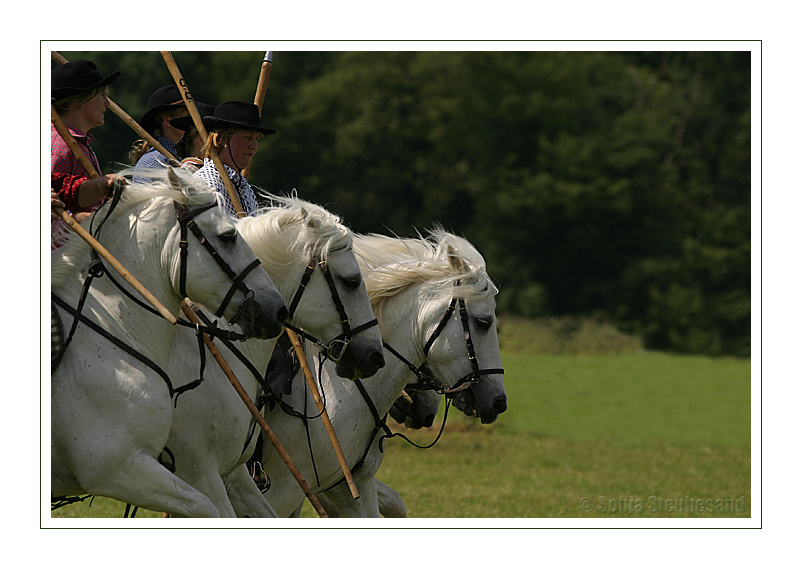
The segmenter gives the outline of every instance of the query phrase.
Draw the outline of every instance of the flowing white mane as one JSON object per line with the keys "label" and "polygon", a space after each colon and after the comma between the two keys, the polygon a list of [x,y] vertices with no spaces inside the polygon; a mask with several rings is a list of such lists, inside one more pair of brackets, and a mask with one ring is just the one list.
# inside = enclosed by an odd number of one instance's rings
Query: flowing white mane
{"label": "flowing white mane", "polygon": [[[110,225],[116,223],[121,219],[127,219],[131,211],[157,198],[167,198],[187,206],[203,205],[216,201],[220,203],[218,194],[187,171],[178,169],[173,171],[181,182],[181,191],[177,190],[169,183],[167,169],[148,171],[149,179],[132,178],[134,168],[127,168],[118,173],[129,180],[121,195],[119,202],[105,223]],[[65,245],[53,252],[51,256],[51,283],[55,285],[74,273],[76,268],[82,268],[88,266],[90,248],[86,242],[71,231]],[[97,228],[100,220],[104,219],[111,204],[107,203],[96,212],[93,228]],[[89,230],[89,221],[83,224],[85,229]],[[141,176],[141,170],[136,173]]]}
{"label": "flowing white mane", "polygon": [[288,274],[300,261],[308,262],[315,256],[324,262],[331,252],[352,248],[353,235],[340,218],[319,205],[302,200],[294,194],[288,197],[263,194],[270,201],[272,205],[257,210],[254,216],[245,217],[236,221],[237,227],[262,263],[269,265],[276,280],[285,281]]}
{"label": "flowing white mane", "polygon": [[426,282],[429,293],[445,298],[460,297],[466,300],[494,296],[499,292],[487,273],[484,259],[470,242],[440,228],[429,230],[427,237],[411,238],[395,238],[377,234],[354,235],[354,248],[361,266],[363,275],[374,310],[378,314],[384,301],[398,294],[410,286]]}

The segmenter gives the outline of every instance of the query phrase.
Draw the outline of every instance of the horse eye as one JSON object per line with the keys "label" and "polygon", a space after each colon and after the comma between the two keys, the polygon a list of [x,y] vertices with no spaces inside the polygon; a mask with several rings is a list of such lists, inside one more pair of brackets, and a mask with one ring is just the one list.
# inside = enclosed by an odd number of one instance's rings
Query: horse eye
{"label": "horse eye", "polygon": [[493,321],[492,317],[490,318],[476,318],[475,323],[478,329],[484,331],[489,330],[492,325]]}
{"label": "horse eye", "polygon": [[341,278],[342,283],[343,281],[344,287],[348,290],[354,290],[358,289],[362,282],[361,277],[345,277]]}
{"label": "horse eye", "polygon": [[219,236],[222,243],[228,245],[230,245],[236,242],[238,235],[237,231],[234,230],[229,232],[224,233]]}

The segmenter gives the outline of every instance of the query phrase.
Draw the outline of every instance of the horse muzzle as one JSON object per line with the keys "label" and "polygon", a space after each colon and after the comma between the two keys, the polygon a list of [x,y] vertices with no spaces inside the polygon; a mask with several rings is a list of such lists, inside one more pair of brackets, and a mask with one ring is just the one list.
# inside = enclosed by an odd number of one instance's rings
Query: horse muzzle
{"label": "horse muzzle", "polygon": [[277,293],[272,296],[276,298],[269,298],[267,302],[259,303],[254,300],[253,294],[249,292],[237,311],[232,321],[240,325],[245,336],[266,339],[278,336],[283,331],[283,323],[287,320],[289,313],[282,297]]}
{"label": "horse muzzle", "polygon": [[377,348],[363,345],[360,341],[351,341],[342,352],[340,358],[336,363],[335,370],[338,376],[353,380],[372,377],[386,364],[381,345]]}
{"label": "horse muzzle", "polygon": [[506,394],[504,392],[486,395],[481,392],[476,392],[478,385],[474,385],[469,389],[464,390],[458,393],[454,398],[454,405],[466,415],[479,418],[482,424],[490,424],[496,421],[499,415],[507,410]]}

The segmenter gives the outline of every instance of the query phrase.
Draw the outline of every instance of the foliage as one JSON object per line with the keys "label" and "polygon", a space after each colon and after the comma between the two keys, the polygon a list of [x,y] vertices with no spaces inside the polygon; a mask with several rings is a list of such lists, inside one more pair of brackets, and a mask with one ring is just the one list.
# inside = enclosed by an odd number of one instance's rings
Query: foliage
{"label": "foliage", "polygon": [[[751,306],[750,53],[740,52],[292,52],[276,53],[265,105],[264,124],[279,130],[263,141],[250,178],[268,191],[282,193],[296,188],[302,196],[340,213],[356,231],[410,235],[439,223],[473,241],[485,255],[491,273],[500,284],[499,313],[521,316],[592,317],[642,337],[648,348],[712,354],[749,355]],[[195,98],[208,102],[252,100],[263,53],[178,51],[173,54]],[[105,73],[118,68],[124,73],[112,87],[111,97],[136,119],[143,113],[149,93],[172,80],[158,52],[64,52],[66,58],[92,58]],[[107,172],[124,161],[133,136],[128,127],[113,117],[97,133],[96,147]]]}

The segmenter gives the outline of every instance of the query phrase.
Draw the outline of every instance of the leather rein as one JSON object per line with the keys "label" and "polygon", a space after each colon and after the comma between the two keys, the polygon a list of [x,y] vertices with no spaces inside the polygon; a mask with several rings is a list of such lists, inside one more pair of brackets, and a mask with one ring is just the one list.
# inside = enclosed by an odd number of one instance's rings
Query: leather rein
{"label": "leather rein", "polygon": [[[160,317],[160,313],[138,298],[117,282],[103,264],[96,252],[92,250],[93,260],[90,264],[87,277],[84,282],[78,304],[75,309],[51,291],[52,301],[73,316],[73,322],[68,336],[52,364],[51,374],[55,372],[74,335],[79,321],[152,369],[164,380],[167,385],[171,398],[180,394],[196,387],[202,382],[205,365],[205,355],[203,349],[202,334],[229,340],[244,340],[247,336],[235,332],[221,329],[216,326],[216,321],[206,326],[196,325],[179,318],[176,323],[196,330],[201,357],[200,378],[175,389],[168,375],[154,362],[101,327],[82,313],[83,306],[94,278],[106,275],[119,290],[144,309]],[[186,298],[186,269],[188,253],[187,228],[193,233],[228,277],[232,280],[232,285],[215,314],[220,317],[225,311],[236,290],[241,290],[247,295],[237,312],[236,319],[246,307],[252,315],[256,309],[253,303],[253,292],[244,284],[243,279],[261,263],[256,259],[237,275],[207,240],[194,220],[196,216],[217,205],[217,201],[191,209],[181,204],[175,203],[177,221],[180,227],[180,294]],[[123,185],[116,185],[110,208],[95,232],[96,239],[104,223],[119,201]]]}

